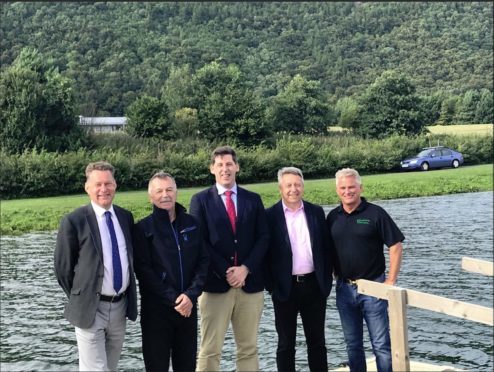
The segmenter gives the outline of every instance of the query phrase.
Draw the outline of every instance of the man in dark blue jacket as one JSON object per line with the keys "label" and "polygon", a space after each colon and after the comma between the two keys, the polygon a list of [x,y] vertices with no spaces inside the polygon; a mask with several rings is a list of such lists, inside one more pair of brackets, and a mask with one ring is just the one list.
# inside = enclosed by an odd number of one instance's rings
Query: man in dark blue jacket
{"label": "man in dark blue jacket", "polygon": [[135,269],[139,284],[141,299],[141,320],[143,353],[146,371],[168,371],[171,354],[173,371],[194,371],[196,364],[197,340],[197,299],[201,293],[205,282],[208,264],[208,254],[202,243],[199,225],[194,217],[186,213],[185,208],[176,202],[177,190],[175,179],[169,174],[159,171],[149,181],[148,193],[153,206],[152,214],[140,221],[135,228]]}
{"label": "man in dark blue jacket", "polygon": [[332,267],[329,257],[329,237],[325,222],[325,215],[322,207],[310,203],[302,199],[304,191],[304,181],[302,171],[294,167],[286,167],[278,170],[278,178],[281,200],[266,211],[270,228],[270,244],[267,257],[268,279],[265,286],[272,295],[278,341],[276,356],[278,371],[295,371],[295,355],[297,319],[299,313],[301,317],[306,341],[308,362],[310,371],[328,371],[327,350],[325,344],[325,327],[326,301],[332,286]]}
{"label": "man in dark blue jacket", "polygon": [[191,200],[190,213],[199,219],[204,242],[210,254],[210,263],[206,285],[203,294],[199,300],[199,307],[201,318],[201,342],[197,366],[197,371],[219,371],[223,343],[230,321],[237,347],[237,371],[259,371],[257,347],[257,334],[264,302],[263,292],[264,288],[263,265],[268,244],[269,234],[264,208],[259,195],[237,186],[236,175],[239,169],[235,151],[228,145],[214,150],[211,158],[210,171],[215,175],[216,185],[194,195]]}

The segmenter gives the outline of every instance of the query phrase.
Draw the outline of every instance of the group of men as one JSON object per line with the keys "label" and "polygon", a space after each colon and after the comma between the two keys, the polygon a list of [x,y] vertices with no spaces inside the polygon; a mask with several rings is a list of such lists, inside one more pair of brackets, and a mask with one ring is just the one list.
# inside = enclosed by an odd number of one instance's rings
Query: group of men
{"label": "group of men", "polygon": [[[227,145],[213,150],[209,169],[215,178],[215,185],[194,195],[191,200],[189,213],[177,201],[177,185],[172,175],[158,171],[149,181],[148,192],[153,209],[151,214],[135,224],[131,213],[113,204],[116,186],[113,166],[104,161],[87,165],[85,189],[92,202],[68,214],[61,221],[55,252],[55,271],[58,281],[68,298],[64,316],[75,328],[79,357],[79,369],[85,371],[116,370],[124,341],[126,319],[137,320],[137,294],[134,273],[139,284],[142,345],[145,368],[149,371],[169,371],[170,359],[174,371],[218,371],[226,332],[231,324],[236,346],[237,371],[259,371],[257,338],[264,302],[264,289],[271,295],[278,338],[276,360],[278,371],[295,371],[297,316],[301,317],[307,348],[308,365],[311,371],[328,371],[325,331],[326,302],[336,278],[336,300],[346,344],[350,371],[366,371],[366,364],[363,343],[363,323],[366,323],[379,371],[391,371],[391,355],[386,301],[357,293],[356,279],[365,279],[394,284],[400,269],[403,235],[384,209],[361,198],[362,184],[358,171],[348,168],[336,172],[336,191],[342,203],[326,216],[321,206],[304,201],[304,179],[301,169],[286,166],[277,172],[281,200],[266,210],[259,195],[236,185],[236,176],[240,169],[235,151]],[[389,246],[389,267],[387,277],[383,245]],[[196,345],[198,311],[200,315],[200,346]]]}

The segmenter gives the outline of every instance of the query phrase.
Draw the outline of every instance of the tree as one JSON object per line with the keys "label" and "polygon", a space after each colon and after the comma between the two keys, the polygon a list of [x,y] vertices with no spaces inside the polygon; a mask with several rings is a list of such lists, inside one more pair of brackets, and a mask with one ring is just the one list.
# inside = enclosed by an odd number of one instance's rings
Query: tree
{"label": "tree", "polygon": [[278,95],[273,98],[271,106],[268,111],[269,120],[276,131],[285,131],[291,133],[308,133],[315,134],[326,133],[331,112],[329,106],[325,101],[319,82],[306,80],[301,75],[297,74],[285,87]]}
{"label": "tree", "polygon": [[126,128],[127,132],[132,136],[137,137],[155,137],[163,139],[167,139],[170,138],[169,130],[171,122],[168,117],[168,109],[166,104],[158,98],[145,95],[135,100],[127,109],[126,114],[128,122]]}
{"label": "tree", "polygon": [[199,130],[201,136],[211,141],[225,139],[234,140],[244,145],[249,145],[262,143],[266,139],[271,136],[271,131],[264,118],[264,109],[258,97],[248,91],[238,66],[232,64],[227,65],[219,61],[213,61],[197,71],[193,78],[194,92],[192,102],[193,107],[198,110]]}
{"label": "tree", "polygon": [[480,92],[480,97],[476,107],[475,116],[475,123],[494,123],[494,117],[493,110],[494,104],[493,97],[493,93],[486,89],[482,89]]}
{"label": "tree", "polygon": [[35,48],[24,48],[12,65],[0,74],[0,141],[4,150],[11,153],[18,153],[30,148],[43,148],[49,151],[62,151],[79,147],[84,143],[84,136],[82,131],[77,125],[77,121],[74,111],[74,100],[71,80],[60,75],[57,69],[48,65],[43,57]]}
{"label": "tree", "polygon": [[476,111],[477,103],[479,100],[479,92],[475,90],[471,89],[466,92],[461,100],[457,106],[457,110],[455,119],[457,123],[470,124],[474,123]]}
{"label": "tree", "polygon": [[190,137],[192,138],[197,136],[198,132],[199,125],[198,124],[197,109],[187,108],[189,107],[185,107],[175,111],[173,125],[172,123],[171,129],[174,136],[186,137]]}
{"label": "tree", "polygon": [[358,126],[358,122],[359,110],[358,103],[353,98],[349,97],[344,97],[337,101],[335,110],[338,117],[338,125],[344,128],[347,128],[353,130]]}
{"label": "tree", "polygon": [[420,99],[415,92],[415,87],[407,77],[399,72],[391,71],[385,71],[375,82],[368,87],[360,99],[360,104],[359,125],[356,129],[356,133],[362,136],[370,138],[383,138],[393,134],[410,135],[421,133],[425,124],[424,121],[424,116],[420,109],[421,105]]}
{"label": "tree", "polygon": [[454,119],[457,105],[459,100],[459,96],[448,96],[443,99],[441,105],[439,117],[436,124],[443,125],[449,125],[454,123]]}

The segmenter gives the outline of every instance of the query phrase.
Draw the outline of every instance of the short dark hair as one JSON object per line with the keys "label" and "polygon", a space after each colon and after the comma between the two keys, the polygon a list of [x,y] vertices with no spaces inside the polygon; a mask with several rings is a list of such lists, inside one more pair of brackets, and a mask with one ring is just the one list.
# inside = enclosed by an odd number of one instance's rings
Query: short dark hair
{"label": "short dark hair", "polygon": [[115,169],[109,162],[103,161],[98,161],[96,162],[92,162],[88,164],[85,170],[86,180],[87,180],[92,172],[97,170],[100,171],[110,171],[112,175],[113,178],[114,176]]}
{"label": "short dark hair", "polygon": [[220,146],[215,149],[212,153],[211,158],[211,164],[212,166],[215,162],[216,157],[221,156],[227,155],[231,155],[233,160],[236,165],[237,163],[237,158],[236,153],[231,146]]}

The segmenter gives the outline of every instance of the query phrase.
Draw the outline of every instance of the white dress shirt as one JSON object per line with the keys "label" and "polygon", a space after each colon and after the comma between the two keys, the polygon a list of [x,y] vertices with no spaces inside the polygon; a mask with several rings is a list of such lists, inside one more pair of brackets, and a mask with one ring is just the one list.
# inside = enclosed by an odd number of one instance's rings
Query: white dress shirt
{"label": "white dress shirt", "polygon": [[233,187],[231,189],[227,189],[221,185],[217,183],[216,182],[216,187],[218,191],[218,193],[221,197],[226,209],[226,198],[225,191],[231,190],[233,192],[232,193],[231,197],[235,207],[235,211],[236,215],[238,215],[237,200],[237,184],[235,183]]}
{"label": "white dress shirt", "polygon": [[[106,210],[91,201],[92,206],[95,213],[98,224],[102,244],[104,271],[103,283],[102,287],[101,294],[108,296],[112,296],[117,295],[113,287],[113,274],[112,247],[110,233],[106,222],[106,218],[104,214]],[[121,227],[112,205],[108,210],[112,215],[112,219],[118,244],[122,271],[122,287],[118,294],[125,292],[129,284],[129,265],[125,238]]]}

